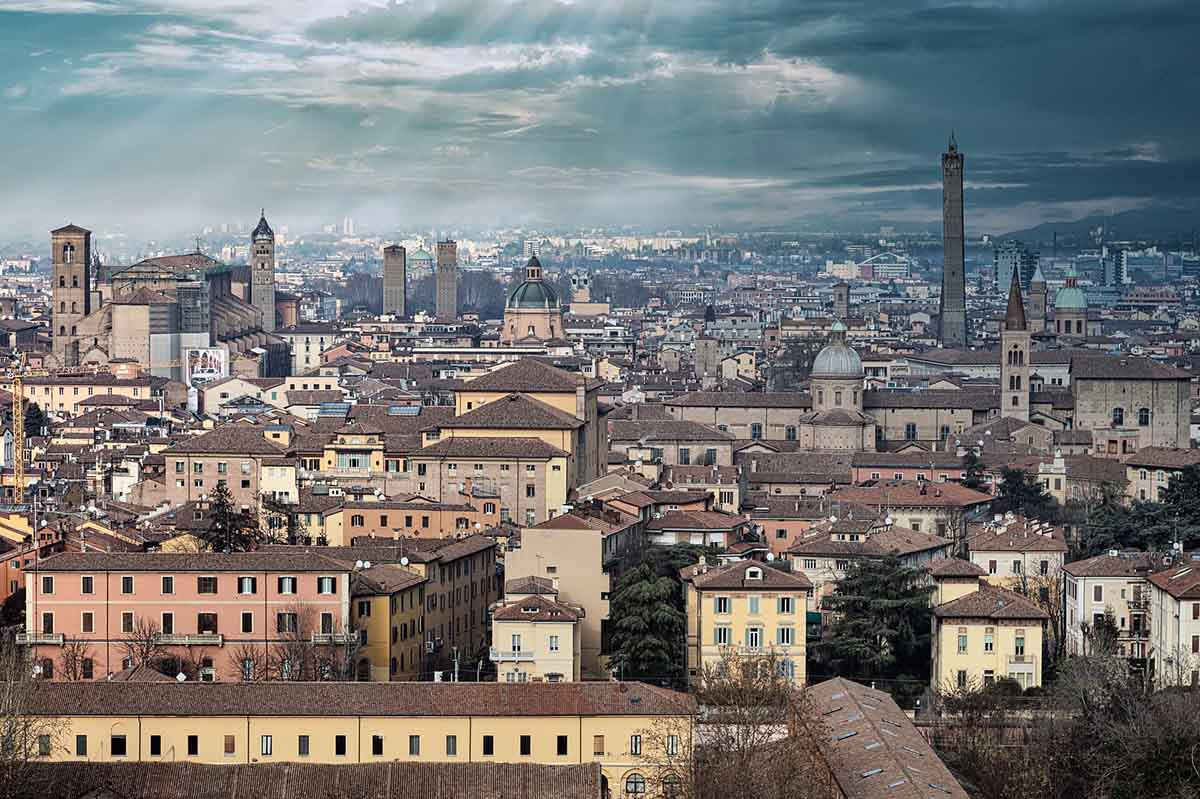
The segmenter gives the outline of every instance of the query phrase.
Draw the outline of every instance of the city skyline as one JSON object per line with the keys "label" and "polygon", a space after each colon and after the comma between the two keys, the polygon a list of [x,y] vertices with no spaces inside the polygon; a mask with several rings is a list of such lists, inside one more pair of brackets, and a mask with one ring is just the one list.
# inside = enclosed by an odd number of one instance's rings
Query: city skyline
{"label": "city skyline", "polygon": [[[966,187],[968,236],[1151,206],[1195,207],[1200,184],[1194,106],[1162,99],[1194,95],[1200,81],[1187,66],[1188,30],[1196,31],[1200,10],[1186,2],[995,3],[930,9],[925,3],[764,3],[749,11],[715,3],[699,10],[646,1],[599,9],[544,0],[459,2],[260,4],[252,11],[223,0],[8,0],[0,3],[0,39],[12,58],[0,76],[10,123],[1,134],[11,158],[8,176],[23,200],[8,215],[10,230],[37,233],[71,220],[99,229],[122,227],[141,237],[194,232],[197,218],[243,218],[262,205],[300,229],[347,216],[405,226],[721,225],[748,228],[770,225],[936,228],[941,196],[937,157],[951,128],[972,156]],[[1137,57],[1102,57],[1116,48]]]}

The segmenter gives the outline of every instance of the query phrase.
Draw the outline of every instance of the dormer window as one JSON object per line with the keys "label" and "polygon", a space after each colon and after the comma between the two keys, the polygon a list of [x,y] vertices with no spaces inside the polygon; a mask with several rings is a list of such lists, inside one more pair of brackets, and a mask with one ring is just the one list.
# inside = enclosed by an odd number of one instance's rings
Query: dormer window
{"label": "dormer window", "polygon": [[745,576],[747,580],[761,580],[763,576],[761,568],[753,567],[748,569],[747,568]]}

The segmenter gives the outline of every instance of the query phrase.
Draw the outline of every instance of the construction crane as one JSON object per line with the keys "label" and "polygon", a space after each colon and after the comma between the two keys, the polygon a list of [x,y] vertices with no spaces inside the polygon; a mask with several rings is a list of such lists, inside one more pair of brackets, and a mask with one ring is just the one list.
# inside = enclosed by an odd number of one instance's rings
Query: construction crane
{"label": "construction crane", "polygon": [[13,458],[14,466],[14,496],[18,504],[23,504],[25,500],[25,438],[23,388],[23,375],[25,364],[25,353],[18,353],[16,357],[16,366],[11,386],[12,400]]}

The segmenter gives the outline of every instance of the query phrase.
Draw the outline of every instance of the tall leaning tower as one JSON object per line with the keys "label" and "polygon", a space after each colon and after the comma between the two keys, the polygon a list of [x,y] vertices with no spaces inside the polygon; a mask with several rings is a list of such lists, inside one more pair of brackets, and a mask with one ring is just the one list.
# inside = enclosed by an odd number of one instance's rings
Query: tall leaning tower
{"label": "tall leaning tower", "polygon": [[78,365],[79,355],[77,324],[90,313],[91,252],[90,231],[72,224],[51,231],[52,263],[52,317],[53,353],[63,367]]}
{"label": "tall leaning tower", "polygon": [[269,332],[275,331],[275,236],[265,217],[265,208],[251,236],[251,303],[260,310],[262,317],[262,330]]}
{"label": "tall leaning tower", "polygon": [[940,303],[940,346],[947,348],[965,348],[967,341],[965,298],[965,257],[963,179],[964,157],[958,150],[955,138],[951,133],[948,150],[942,155],[944,248],[943,282]]}

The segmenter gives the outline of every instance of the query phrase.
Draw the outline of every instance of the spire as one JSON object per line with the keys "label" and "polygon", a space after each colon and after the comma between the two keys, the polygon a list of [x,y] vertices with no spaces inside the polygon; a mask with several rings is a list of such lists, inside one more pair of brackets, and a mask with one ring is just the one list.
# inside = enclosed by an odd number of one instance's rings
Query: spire
{"label": "spire", "polygon": [[949,152],[953,153],[957,151],[957,143],[955,133],[952,128],[949,138],[948,147]]}
{"label": "spire", "polygon": [[1011,282],[1005,319],[1005,330],[1014,331],[1023,331],[1027,329],[1027,325],[1020,287],[1018,272],[1014,269]]}
{"label": "spire", "polygon": [[260,219],[252,234],[252,239],[266,238],[273,240],[275,235],[265,218],[265,207],[260,214]]}

